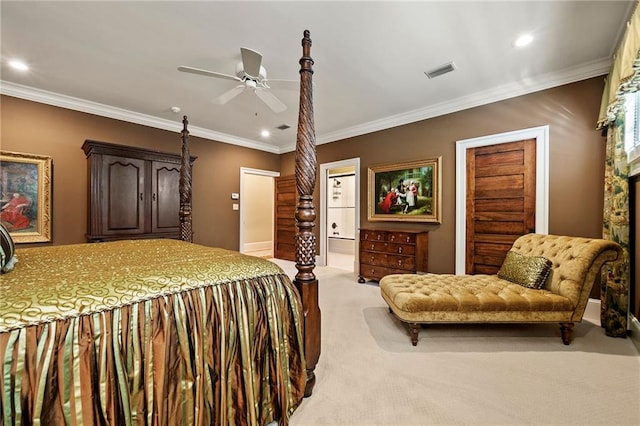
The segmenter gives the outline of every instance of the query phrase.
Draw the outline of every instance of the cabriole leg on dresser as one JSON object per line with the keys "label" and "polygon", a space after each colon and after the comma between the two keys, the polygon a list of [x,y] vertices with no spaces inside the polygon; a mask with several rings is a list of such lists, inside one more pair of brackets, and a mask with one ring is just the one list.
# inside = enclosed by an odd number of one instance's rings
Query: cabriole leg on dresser
{"label": "cabriole leg on dresser", "polygon": [[358,279],[358,283],[365,283],[366,280],[365,280],[363,276],[359,276]]}
{"label": "cabriole leg on dresser", "polygon": [[560,323],[561,334],[562,340],[565,345],[569,345],[570,344],[572,332],[574,327],[574,323]]}
{"label": "cabriole leg on dresser", "polygon": [[408,325],[411,341],[413,346],[417,346],[418,341],[418,337],[420,329],[420,324],[414,323],[409,323]]}

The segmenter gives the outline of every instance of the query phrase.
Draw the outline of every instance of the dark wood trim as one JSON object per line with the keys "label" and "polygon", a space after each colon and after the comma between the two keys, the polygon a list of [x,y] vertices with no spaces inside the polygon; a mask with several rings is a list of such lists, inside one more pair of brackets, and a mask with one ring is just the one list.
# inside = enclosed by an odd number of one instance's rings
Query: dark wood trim
{"label": "dark wood trim", "polygon": [[179,182],[180,202],[179,214],[180,222],[180,239],[184,241],[193,242],[192,215],[192,162],[189,150],[189,133],[187,129],[188,123],[186,114],[183,118],[183,129],[181,133],[181,140],[182,144]]}
{"label": "dark wood trim", "polygon": [[295,215],[297,223],[296,244],[296,267],[298,271],[293,282],[301,295],[304,315],[303,319],[305,332],[304,342],[307,376],[307,381],[305,389],[305,396],[310,396],[316,381],[314,370],[320,355],[320,322],[321,316],[318,301],[318,282],[314,273],[316,249],[316,242],[313,230],[315,223],[316,215],[313,203],[313,193],[316,181],[316,171],[317,165],[312,93],[312,66],[314,62],[310,55],[311,42],[309,30],[305,30],[302,41],[303,55],[299,62],[300,66],[300,96],[295,161],[296,186],[298,193],[298,203]]}

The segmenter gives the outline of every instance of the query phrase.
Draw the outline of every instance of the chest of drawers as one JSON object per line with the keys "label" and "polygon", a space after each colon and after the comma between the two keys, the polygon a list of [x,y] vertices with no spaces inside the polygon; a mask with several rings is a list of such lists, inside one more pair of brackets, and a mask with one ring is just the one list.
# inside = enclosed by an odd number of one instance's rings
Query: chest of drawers
{"label": "chest of drawers", "polygon": [[363,283],[366,279],[379,280],[385,275],[399,273],[406,273],[427,272],[428,250],[428,232],[413,230],[397,230],[373,228],[361,228],[360,232],[359,245],[359,275],[358,282]]}

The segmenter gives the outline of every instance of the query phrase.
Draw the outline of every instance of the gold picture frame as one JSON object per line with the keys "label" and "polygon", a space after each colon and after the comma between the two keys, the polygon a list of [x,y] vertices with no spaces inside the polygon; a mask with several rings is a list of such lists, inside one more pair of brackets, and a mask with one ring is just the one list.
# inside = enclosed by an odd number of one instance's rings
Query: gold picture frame
{"label": "gold picture frame", "polygon": [[427,159],[385,165],[373,166],[368,169],[368,221],[389,221],[441,223],[441,156]]}
{"label": "gold picture frame", "polygon": [[0,151],[0,221],[9,231],[15,243],[24,243],[47,242],[51,241],[51,183],[52,161],[51,157],[5,151]]}

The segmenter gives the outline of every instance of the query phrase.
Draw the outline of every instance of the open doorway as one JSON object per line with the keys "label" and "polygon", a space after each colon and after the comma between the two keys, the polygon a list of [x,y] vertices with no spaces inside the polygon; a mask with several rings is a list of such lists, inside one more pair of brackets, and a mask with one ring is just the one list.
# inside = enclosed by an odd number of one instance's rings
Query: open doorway
{"label": "open doorway", "polygon": [[274,187],[275,177],[280,176],[277,172],[246,168],[240,168],[240,194],[239,199],[240,221],[240,242],[239,252],[262,257],[273,257],[274,235]]}
{"label": "open doorway", "polygon": [[360,165],[359,157],[320,165],[320,252],[319,265],[332,267],[352,272],[356,269],[357,255],[357,246],[356,237],[359,226],[360,207],[360,199],[359,195],[360,179],[359,175]]}

